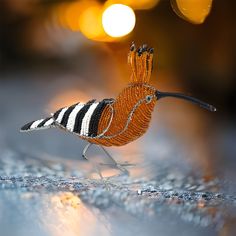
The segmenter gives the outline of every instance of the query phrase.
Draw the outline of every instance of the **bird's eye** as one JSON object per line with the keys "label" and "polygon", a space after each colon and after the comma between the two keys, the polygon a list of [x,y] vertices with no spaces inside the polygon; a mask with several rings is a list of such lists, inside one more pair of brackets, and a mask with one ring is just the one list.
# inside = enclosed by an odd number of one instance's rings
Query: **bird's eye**
{"label": "bird's eye", "polygon": [[146,98],[145,98],[147,103],[150,103],[152,99],[152,96],[151,95],[147,95]]}

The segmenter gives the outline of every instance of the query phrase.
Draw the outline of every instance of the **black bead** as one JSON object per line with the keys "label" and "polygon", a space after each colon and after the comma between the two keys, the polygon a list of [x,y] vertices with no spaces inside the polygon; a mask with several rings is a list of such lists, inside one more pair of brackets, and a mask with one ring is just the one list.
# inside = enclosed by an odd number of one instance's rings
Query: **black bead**
{"label": "black bead", "polygon": [[141,46],[138,50],[138,56],[141,56],[143,51]]}
{"label": "black bead", "polygon": [[135,49],[135,44],[136,43],[132,42],[130,47],[130,51],[134,51]]}
{"label": "black bead", "polygon": [[143,52],[147,51],[147,47],[148,49],[147,44],[143,44],[142,49]]}
{"label": "black bead", "polygon": [[150,54],[154,53],[154,48],[149,48],[149,53],[152,53]]}

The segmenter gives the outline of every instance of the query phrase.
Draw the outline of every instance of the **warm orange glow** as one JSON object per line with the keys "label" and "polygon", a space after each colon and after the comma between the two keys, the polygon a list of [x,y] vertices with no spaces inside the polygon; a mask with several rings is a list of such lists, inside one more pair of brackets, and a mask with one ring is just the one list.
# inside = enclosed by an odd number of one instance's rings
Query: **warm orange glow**
{"label": "warm orange glow", "polygon": [[78,31],[79,29],[79,17],[81,13],[88,5],[83,1],[81,2],[77,2],[69,4],[67,8],[65,10],[65,20],[69,28],[73,31]]}
{"label": "warm orange glow", "polygon": [[66,205],[69,206],[73,207],[74,208],[79,208],[79,206],[81,203],[81,201],[78,196],[77,196],[70,192],[63,192],[65,193],[61,193],[59,196],[59,198],[62,204],[66,206]]}
{"label": "warm orange glow", "polygon": [[84,1],[64,3],[60,4],[54,9],[53,13],[54,17],[60,25],[64,28],[74,31],[79,31],[85,36],[89,39],[97,41],[108,42],[115,41],[119,37],[123,36],[127,34],[133,30],[135,23],[135,16],[133,10],[129,7],[125,5],[119,4],[108,4],[109,0],[105,5],[93,0],[89,1],[83,0]]}
{"label": "warm orange glow", "polygon": [[196,24],[200,24],[203,23],[209,13],[211,9],[212,4],[212,0],[172,0],[172,6],[176,12],[179,16],[183,17],[191,22]]}
{"label": "warm orange glow", "polygon": [[121,37],[126,35],[130,33],[133,29],[135,25],[135,15],[133,10],[129,7],[125,5],[121,4],[113,4],[106,8],[102,16],[102,22],[105,32],[112,37]]}
{"label": "warm orange glow", "polygon": [[50,102],[48,108],[48,113],[53,112],[62,107],[69,106],[78,102],[85,103],[90,99],[91,99],[90,97],[80,90],[78,89],[65,89],[64,91],[57,94]]}
{"label": "warm orange glow", "polygon": [[107,1],[107,4],[111,5],[112,4],[122,4],[127,5],[134,9],[150,9],[157,5],[157,3],[161,0],[111,0]]}
{"label": "warm orange glow", "polygon": [[79,24],[80,24],[81,32],[87,37],[91,39],[98,37],[104,34],[103,31],[102,25],[100,20],[102,12],[101,7],[102,6],[96,5],[89,7],[84,11],[81,13]]}
{"label": "warm orange glow", "polygon": [[89,1],[83,0],[84,1],[74,2],[64,3],[60,4],[55,8],[54,12],[61,26],[62,26],[73,31],[79,31],[80,29],[80,25],[79,20],[80,22],[80,16],[89,8],[95,5],[95,6],[99,6],[97,2],[93,1]]}
{"label": "warm orange glow", "polygon": [[81,13],[79,20],[79,24],[81,32],[88,38],[93,40],[102,41],[112,41],[112,38],[107,35],[104,30],[102,24],[102,18],[103,6],[97,3],[95,5],[95,3],[93,4]]}
{"label": "warm orange glow", "polygon": [[53,9],[53,15],[61,27],[68,28],[65,17],[65,10],[68,6],[68,4],[64,3],[62,4],[60,4],[55,7],[55,9]]}
{"label": "warm orange glow", "polygon": [[60,192],[55,194],[50,197],[50,206],[48,202],[42,212],[41,222],[49,234],[57,236],[72,235],[80,236],[81,235],[107,235],[107,230],[105,226],[101,225],[101,221],[97,214],[94,213],[91,209],[86,207],[80,199],[79,196],[70,192]]}

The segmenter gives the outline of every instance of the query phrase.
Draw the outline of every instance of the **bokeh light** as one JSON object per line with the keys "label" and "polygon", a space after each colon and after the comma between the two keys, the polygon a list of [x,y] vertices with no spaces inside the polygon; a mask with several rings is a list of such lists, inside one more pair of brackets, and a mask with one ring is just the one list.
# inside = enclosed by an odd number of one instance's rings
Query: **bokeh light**
{"label": "bokeh light", "polygon": [[83,1],[75,2],[64,2],[57,5],[53,10],[54,17],[57,19],[59,24],[64,28],[68,29],[72,31],[80,31],[80,28],[79,19],[82,13],[91,6],[98,5],[98,3],[94,1],[91,1],[89,2],[85,0],[81,0]]}
{"label": "bokeh light", "polygon": [[102,6],[99,4],[92,4],[92,5],[82,12],[82,13],[79,18],[79,23],[81,32],[88,38],[91,39],[98,39],[103,37],[104,35],[105,37],[105,33],[103,29],[101,21],[102,11]]}
{"label": "bokeh light", "polygon": [[201,24],[203,23],[210,12],[212,4],[212,0],[172,0],[171,3],[172,6],[174,10],[177,14],[178,15],[184,19],[191,22],[192,23],[197,24]]}
{"label": "bokeh light", "polygon": [[[96,1],[85,1],[73,2],[59,4],[53,11],[54,15],[54,19],[57,19],[57,23],[62,27],[70,30],[71,31],[76,31],[80,32],[87,38],[91,40],[105,42],[110,42],[120,40],[121,37],[126,35],[130,33],[133,29],[135,25],[135,14],[132,8],[128,5],[120,4],[116,4],[112,1],[108,1],[104,4],[100,3]],[[133,1],[127,1],[130,3]]]}
{"label": "bokeh light", "polygon": [[109,35],[113,37],[121,37],[126,35],[130,33],[133,29],[134,28],[136,19],[135,18],[135,14],[133,10],[129,7],[125,5],[121,4],[113,4],[106,8],[102,16],[102,22],[105,32]]}
{"label": "bokeh light", "polygon": [[68,6],[64,8],[65,12],[64,13],[66,24],[70,30],[71,29],[73,31],[78,31],[79,29],[79,17],[80,15],[83,11],[85,9],[90,5],[84,1],[81,2],[73,2],[69,4],[68,5]]}
{"label": "bokeh light", "polygon": [[136,9],[141,10],[145,10],[150,9],[156,6],[157,4],[160,0],[110,0],[106,1],[111,5],[112,4],[123,4],[129,6],[133,9],[138,10]]}

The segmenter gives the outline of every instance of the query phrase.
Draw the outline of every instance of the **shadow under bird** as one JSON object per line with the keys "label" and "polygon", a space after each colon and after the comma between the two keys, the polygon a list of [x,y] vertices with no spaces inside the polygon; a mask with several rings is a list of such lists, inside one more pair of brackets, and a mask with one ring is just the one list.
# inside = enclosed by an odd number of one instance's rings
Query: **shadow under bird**
{"label": "shadow under bird", "polygon": [[116,168],[123,172],[127,173],[126,169],[116,163],[104,148],[104,146],[122,146],[131,142],[139,138],[147,131],[151,118],[152,113],[158,100],[167,97],[173,97],[186,100],[198,105],[201,107],[213,112],[217,110],[215,107],[199,100],[195,98],[178,93],[166,92],[161,92],[151,85],[150,81],[153,65],[153,58],[154,48],[148,48],[146,44],[136,48],[133,42],[128,55],[128,63],[131,69],[131,77],[130,82],[121,92],[116,99],[109,98],[101,101],[91,100],[86,103],[77,103],[71,106],[65,107],[58,110],[48,118],[36,120],[24,125],[21,129],[22,132],[51,128],[61,128],[66,131],[74,133],[79,137],[89,142],[83,150],[83,157],[87,159],[86,153],[92,144],[99,145],[114,163]]}

